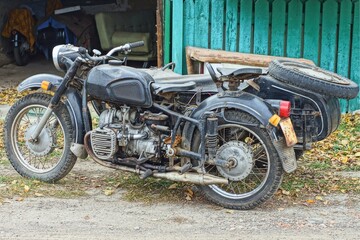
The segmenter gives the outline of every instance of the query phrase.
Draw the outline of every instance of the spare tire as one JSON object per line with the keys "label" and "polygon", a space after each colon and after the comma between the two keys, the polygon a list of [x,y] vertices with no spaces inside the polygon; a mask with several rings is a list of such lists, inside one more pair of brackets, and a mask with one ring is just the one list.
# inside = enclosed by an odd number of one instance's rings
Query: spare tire
{"label": "spare tire", "polygon": [[316,66],[308,64],[286,60],[275,60],[270,63],[269,68],[269,74],[273,77],[282,82],[305,89],[311,90],[311,91],[330,96],[334,96],[340,98],[351,99],[356,97],[359,91],[358,85],[352,81],[335,73],[328,71]]}

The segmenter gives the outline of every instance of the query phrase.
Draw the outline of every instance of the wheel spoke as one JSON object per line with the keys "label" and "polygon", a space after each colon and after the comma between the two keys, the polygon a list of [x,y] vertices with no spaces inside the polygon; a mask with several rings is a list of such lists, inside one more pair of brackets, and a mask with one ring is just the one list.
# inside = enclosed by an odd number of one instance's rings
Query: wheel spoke
{"label": "wheel spoke", "polygon": [[[240,125],[230,124],[220,125],[218,130],[219,144],[219,150],[224,145],[234,149],[238,146],[241,149],[249,149],[247,150],[234,150],[238,152],[231,158],[237,159],[238,155],[242,153],[247,160],[245,160],[245,164],[252,164],[251,169],[247,171],[245,165],[234,170],[236,174],[240,174],[232,176],[230,170],[216,165],[206,165],[205,169],[207,173],[216,176],[234,180],[229,180],[229,184],[225,185],[212,185],[212,189],[220,195],[236,199],[248,196],[260,190],[265,183],[268,177],[270,165],[270,161],[268,151],[261,138],[253,132]],[[226,154],[218,151],[218,153],[222,159],[226,161]],[[229,150],[230,155],[233,150]]]}
{"label": "wheel spoke", "polygon": [[26,135],[28,136],[33,131],[43,115],[46,109],[46,106],[30,106],[17,116],[19,116],[14,122],[13,129],[14,149],[19,159],[23,165],[35,172],[42,172],[50,170],[56,166],[64,153],[65,137],[63,128],[54,112],[45,125],[44,130],[46,132],[41,134],[43,138],[39,143],[35,142],[33,143],[27,142]]}

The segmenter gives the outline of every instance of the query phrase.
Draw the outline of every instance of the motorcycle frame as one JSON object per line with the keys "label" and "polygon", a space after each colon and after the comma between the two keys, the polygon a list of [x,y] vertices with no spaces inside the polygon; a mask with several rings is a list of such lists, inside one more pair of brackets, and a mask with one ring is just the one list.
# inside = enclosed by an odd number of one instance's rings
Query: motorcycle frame
{"label": "motorcycle frame", "polygon": [[[225,117],[224,112],[227,109],[237,109],[248,113],[258,119],[261,124],[255,126],[265,128],[273,141],[278,143],[274,145],[282,161],[285,172],[293,172],[297,167],[286,167],[290,161],[296,166],[296,161],[293,147],[286,147],[282,141],[279,141],[279,131],[267,122],[274,113],[270,106],[262,99],[252,94],[241,91],[227,91],[213,96],[206,99],[194,110],[190,116],[186,116],[182,115],[154,102],[152,107],[165,112],[176,119],[175,123],[171,131],[171,147],[176,156],[190,158],[199,161],[201,166],[206,162],[206,135],[207,131],[214,132],[214,129],[208,129],[207,124],[207,117],[214,117],[216,112],[216,117],[228,122]],[[78,90],[70,86],[70,81],[74,78],[79,67],[83,62],[82,58],[78,57],[73,62],[68,59],[70,67],[63,78],[50,74],[41,74],[35,75],[24,80],[18,87],[19,92],[29,89],[39,89],[44,80],[48,81],[55,86],[51,89],[54,93],[45,115],[41,120],[31,137],[35,140],[50,116],[54,108],[65,95],[65,104],[71,116],[71,120],[75,127],[76,134],[75,144],[77,144],[76,150],[72,149],[72,151],[77,157],[82,158],[87,155],[84,146],[84,140],[85,134],[91,130],[91,124],[87,107],[86,80],[84,82],[83,90],[81,94]],[[196,128],[200,131],[201,141],[199,152],[191,151],[191,140]],[[173,148],[176,136],[182,122],[184,122],[183,137],[182,147]],[[235,122],[238,124],[249,125],[240,121]],[[223,164],[221,160],[216,162],[219,165]]]}

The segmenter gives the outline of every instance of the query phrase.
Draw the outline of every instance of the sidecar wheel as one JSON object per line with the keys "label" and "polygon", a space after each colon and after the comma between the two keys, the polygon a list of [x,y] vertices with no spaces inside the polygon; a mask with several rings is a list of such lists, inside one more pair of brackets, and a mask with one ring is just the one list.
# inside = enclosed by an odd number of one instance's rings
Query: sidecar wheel
{"label": "sidecar wheel", "polygon": [[36,93],[25,96],[12,106],[7,115],[5,122],[5,145],[7,156],[15,170],[22,176],[47,182],[54,182],[64,177],[71,170],[75,163],[77,158],[70,150],[70,146],[74,139],[74,131],[69,114],[65,106],[61,103],[56,107],[38,138],[35,142],[29,140],[31,135],[45,111],[51,99],[51,95],[40,93]]}
{"label": "sidecar wheel", "polygon": [[269,74],[278,80],[285,83],[305,89],[311,90],[311,91],[326,95],[340,98],[351,99],[356,97],[359,91],[358,85],[352,81],[335,73],[322,69],[319,67],[303,63],[285,60],[275,60],[270,63],[269,68]]}
{"label": "sidecar wheel", "polygon": [[[232,123],[241,120],[241,122],[257,125],[258,121],[250,115],[246,113],[233,110],[225,112],[226,119],[231,120],[231,123],[219,123],[218,130],[218,142],[217,158],[233,163],[232,168],[225,168],[206,163],[204,167],[206,173],[225,178],[229,180],[229,184],[225,185],[218,185],[198,186],[207,199],[226,208],[244,210],[253,209],[273,196],[281,184],[283,172],[281,161],[276,151],[266,130],[251,126],[244,126]],[[193,145],[195,151],[199,148],[200,142],[199,134],[195,134],[193,141]]]}

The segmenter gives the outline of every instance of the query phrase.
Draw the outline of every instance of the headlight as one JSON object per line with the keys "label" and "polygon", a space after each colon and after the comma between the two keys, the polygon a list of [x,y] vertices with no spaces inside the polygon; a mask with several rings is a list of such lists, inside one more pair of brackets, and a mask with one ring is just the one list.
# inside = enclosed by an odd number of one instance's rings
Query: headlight
{"label": "headlight", "polygon": [[68,66],[66,65],[67,59],[69,59],[73,61],[81,54],[78,53],[78,49],[80,48],[67,44],[69,45],[58,45],[53,48],[52,52],[52,56],[54,65],[57,70],[66,72]]}

